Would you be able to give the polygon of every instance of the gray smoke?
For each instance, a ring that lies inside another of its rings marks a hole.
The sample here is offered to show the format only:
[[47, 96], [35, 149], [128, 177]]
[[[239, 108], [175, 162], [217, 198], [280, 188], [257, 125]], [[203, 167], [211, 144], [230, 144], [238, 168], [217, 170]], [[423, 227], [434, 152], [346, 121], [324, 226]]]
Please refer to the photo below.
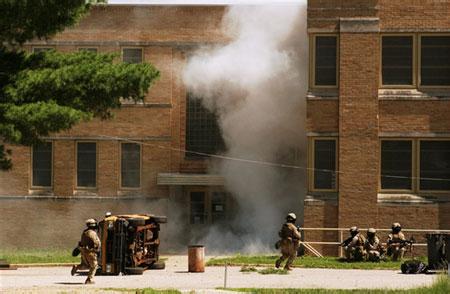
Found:
[[[202, 48], [190, 56], [184, 69], [183, 80], [189, 91], [201, 98], [204, 106], [218, 114], [219, 122], [227, 148], [226, 156], [264, 162], [298, 165], [304, 165], [305, 143], [304, 120], [304, 102], [307, 86], [308, 47], [306, 29], [306, 2], [295, 5], [244, 6], [233, 6], [229, 8], [223, 20], [223, 29], [232, 41], [222, 46]], [[211, 228], [208, 235], [201, 240], [209, 247], [209, 251], [224, 252], [239, 250], [245, 252], [266, 252], [271, 250], [277, 237], [277, 233], [286, 214], [291, 211], [301, 214], [304, 190], [304, 170], [271, 166], [231, 160], [212, 160], [210, 171], [223, 175], [226, 180], [226, 188], [235, 198], [239, 207], [236, 218], [228, 221], [228, 228]]]

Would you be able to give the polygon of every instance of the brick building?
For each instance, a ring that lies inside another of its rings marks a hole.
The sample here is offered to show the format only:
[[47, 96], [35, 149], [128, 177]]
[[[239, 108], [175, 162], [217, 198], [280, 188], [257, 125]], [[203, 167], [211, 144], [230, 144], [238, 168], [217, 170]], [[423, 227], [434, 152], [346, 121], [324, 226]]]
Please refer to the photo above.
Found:
[[[69, 131], [55, 134], [45, 139], [48, 143], [33, 148], [12, 146], [13, 169], [8, 172], [0, 172], [0, 201], [1, 227], [4, 233], [0, 238], [0, 243], [5, 246], [65, 246], [75, 244], [84, 225], [81, 220], [91, 217], [101, 217], [106, 210], [115, 213], [148, 212], [168, 215], [170, 222], [164, 236], [175, 235], [187, 225], [201, 229], [209, 224], [223, 221], [232, 209], [233, 202], [224, 190], [222, 177], [206, 173], [208, 158], [180, 151], [185, 149], [202, 153], [214, 153], [224, 146], [214, 114], [207, 111], [195, 97], [190, 97], [180, 81], [181, 69], [187, 54], [200, 45], [226, 41], [220, 29], [224, 6], [156, 6], [109, 5], [94, 7], [80, 23], [48, 40], [38, 40], [24, 44], [24, 50], [35, 52], [52, 49], [62, 52], [70, 52], [81, 50], [118, 53], [124, 62], [151, 62], [161, 73], [161, 77], [151, 89], [142, 104], [123, 104], [121, 109], [115, 112], [114, 119], [102, 121], [97, 119], [78, 125]], [[23, 232], [17, 235], [17, 226], [11, 226], [10, 221], [18, 219]], [[181, 235], [187, 240], [192, 237], [185, 231]]]
[[[13, 171], [0, 173], [0, 227], [4, 233], [0, 237], [0, 244], [7, 246], [66, 246], [75, 244], [83, 224], [79, 221], [110, 210], [116, 213], [149, 211], [168, 215], [170, 222], [166, 230], [171, 239], [190, 240], [192, 230], [184, 229], [189, 225], [199, 231], [211, 224], [227, 218], [236, 205], [224, 189], [224, 178], [207, 172], [209, 159], [180, 151], [185, 149], [205, 153], [215, 153], [223, 144], [213, 115], [205, 110], [194, 97], [190, 97], [180, 81], [181, 68], [190, 52], [202, 44], [227, 42], [219, 28], [225, 8], [221, 6], [137, 6], [115, 5], [95, 7], [80, 23], [49, 40], [26, 43], [25, 50], [34, 51], [53, 49], [64, 52], [80, 50], [94, 50], [98, 52], [117, 52], [125, 62], [150, 61], [161, 71], [161, 77], [152, 88], [142, 104], [124, 104], [111, 121], [96, 120], [78, 125], [71, 130], [45, 138], [49, 144], [36, 148], [13, 146]], [[346, 227], [351, 226], [387, 228], [394, 221], [400, 221], [405, 227], [450, 229], [450, 20], [448, 16], [450, 1], [434, 0], [308, 0], [308, 32], [310, 36], [310, 87], [307, 98], [308, 192], [305, 200], [304, 227]], [[335, 241], [337, 236], [333, 233], [307, 233], [306, 237], [314, 240]], [[18, 222], [23, 233], [17, 235], [17, 226], [11, 226], [11, 221]], [[335, 247], [329, 247], [327, 253], [336, 253]]]
[[[450, 1], [432, 0], [421, 1], [401, 0], [392, 1], [386, 0], [308, 0], [308, 33], [310, 37], [310, 88], [307, 99], [308, 160], [311, 171], [308, 177], [308, 194], [305, 200], [305, 227], [347, 227], [354, 225], [365, 227], [389, 228], [392, 222], [399, 221], [405, 227], [420, 229], [450, 229], [450, 20], [448, 16]], [[310, 237], [336, 241], [336, 233], [317, 234]], [[337, 252], [330, 246], [329, 251]]]

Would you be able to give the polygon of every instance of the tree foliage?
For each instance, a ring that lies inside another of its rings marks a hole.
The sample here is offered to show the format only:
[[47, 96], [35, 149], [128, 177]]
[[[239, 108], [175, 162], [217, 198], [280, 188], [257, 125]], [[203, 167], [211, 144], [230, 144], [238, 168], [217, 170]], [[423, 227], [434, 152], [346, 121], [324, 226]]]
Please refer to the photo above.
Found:
[[[78, 122], [96, 117], [104, 119], [111, 117], [111, 110], [120, 107], [122, 98], [130, 99], [134, 101], [142, 101], [151, 85], [159, 76], [159, 71], [149, 63], [133, 64], [117, 62], [117, 56], [113, 54], [100, 54], [84, 51], [66, 54], [53, 51], [37, 53], [25, 53], [16, 46], [35, 38], [47, 38], [74, 23], [89, 9], [88, 1], [52, 0], [0, 0], [0, 8], [4, 15], [0, 16], [0, 65], [0, 139], [5, 143], [28, 145], [37, 144], [42, 136], [47, 136], [51, 133], [69, 129]], [[0, 169], [7, 169], [11, 168], [10, 151], [0, 144]]]

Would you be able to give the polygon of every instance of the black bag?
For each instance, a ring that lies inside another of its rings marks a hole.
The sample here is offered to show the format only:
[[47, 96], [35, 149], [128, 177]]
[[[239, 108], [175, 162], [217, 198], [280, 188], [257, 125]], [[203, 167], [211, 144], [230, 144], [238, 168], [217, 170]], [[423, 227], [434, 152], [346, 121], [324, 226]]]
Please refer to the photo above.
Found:
[[80, 254], [80, 250], [78, 246], [74, 248], [72, 252], [72, 256], [75, 257], [79, 255]]
[[428, 269], [427, 265], [420, 261], [416, 260], [407, 260], [409, 261], [405, 261], [401, 266], [401, 270], [403, 274], [416, 274], [427, 273]]

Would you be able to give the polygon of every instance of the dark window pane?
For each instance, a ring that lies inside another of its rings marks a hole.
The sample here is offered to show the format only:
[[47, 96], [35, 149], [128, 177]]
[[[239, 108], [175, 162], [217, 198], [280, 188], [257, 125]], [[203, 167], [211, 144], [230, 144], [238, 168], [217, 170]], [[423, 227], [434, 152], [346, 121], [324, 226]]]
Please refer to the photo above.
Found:
[[315, 47], [315, 84], [319, 86], [335, 86], [337, 83], [337, 79], [336, 75], [337, 69], [337, 37], [333, 36], [327, 36], [319, 37], [319, 36], [315, 38], [316, 42]]
[[[218, 123], [216, 115], [205, 108], [201, 103], [200, 99], [188, 95], [187, 100], [186, 132], [186, 150], [200, 153], [211, 154], [216, 154], [224, 150], [225, 145], [222, 136]], [[187, 152], [186, 157], [194, 158], [195, 157], [201, 157], [202, 155]]]
[[141, 63], [142, 61], [142, 49], [140, 48], [124, 48], [123, 51], [123, 62], [132, 63]]
[[140, 145], [133, 143], [122, 143], [121, 166], [121, 176], [122, 182], [121, 187], [127, 187], [136, 188], [140, 187]]
[[52, 142], [44, 142], [38, 145], [33, 146], [33, 176], [32, 181], [33, 186], [46, 187], [50, 187], [52, 184], [51, 178], [52, 176]]
[[315, 140], [314, 143], [314, 189], [336, 189], [336, 140]]
[[96, 143], [88, 143], [82, 142], [84, 143], [77, 143], [77, 187], [96, 187]]
[[393, 141], [387, 140], [381, 142], [381, 189], [401, 189], [408, 190], [412, 189], [412, 141]]
[[450, 141], [420, 141], [420, 190], [450, 190]]
[[190, 195], [190, 201], [191, 209], [190, 213], [191, 219], [191, 224], [202, 224], [206, 223], [207, 215], [205, 211], [205, 192], [191, 192]]
[[79, 51], [85, 51], [95, 53], [97, 53], [97, 48], [91, 47], [82, 47], [84, 48], [79, 48]]
[[421, 38], [421, 84], [429, 86], [450, 86], [450, 36], [428, 36]]
[[413, 36], [384, 36], [382, 39], [382, 75], [383, 85], [412, 85], [413, 81]]
[[212, 222], [215, 223], [219, 223], [225, 221], [226, 209], [226, 202], [227, 194], [223, 192], [213, 192], [211, 196], [211, 206]]

